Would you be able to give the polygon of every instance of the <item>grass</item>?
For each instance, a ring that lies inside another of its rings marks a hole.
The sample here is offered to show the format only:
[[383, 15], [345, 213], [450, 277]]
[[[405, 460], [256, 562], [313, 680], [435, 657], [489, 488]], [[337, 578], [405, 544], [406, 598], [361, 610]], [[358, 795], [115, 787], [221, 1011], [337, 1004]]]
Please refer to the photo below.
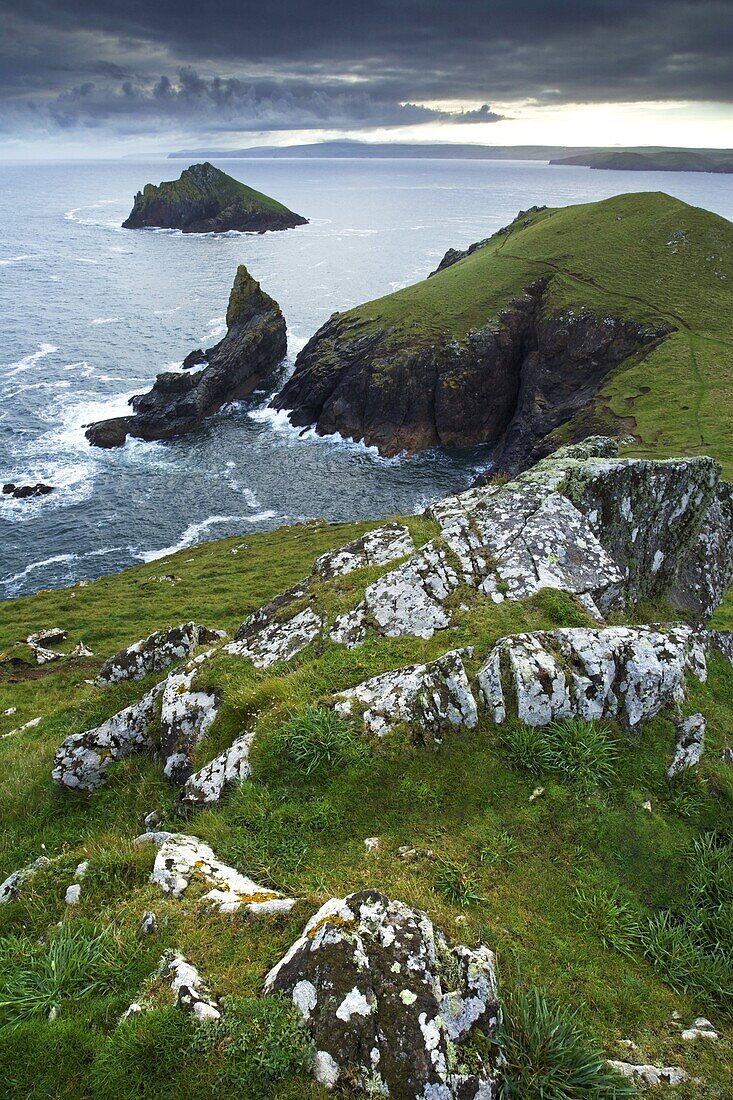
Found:
[[608, 1067], [602, 1049], [588, 1035], [575, 1012], [565, 1007], [551, 1003], [544, 992], [536, 988], [512, 995], [505, 1000], [505, 1012], [499, 1035], [499, 1046], [507, 1065], [498, 1092], [499, 1100], [608, 1100], [615, 1100], [636, 1095], [636, 1090]]
[[[476, 730], [450, 733], [440, 748], [420, 746], [400, 735], [365, 744], [320, 705], [329, 694], [385, 670], [435, 657], [452, 647], [474, 645], [471, 675], [497, 638], [510, 632], [589, 623], [572, 597], [548, 590], [522, 603], [473, 603], [434, 639], [380, 639], [350, 651], [329, 643], [313, 646], [289, 664], [260, 672], [238, 658], [220, 657], [206, 674], [222, 696], [221, 712], [197, 750], [197, 764], [206, 763], [244, 731], [256, 728], [252, 779], [236, 788], [222, 805], [199, 811], [184, 827], [254, 879], [302, 898], [291, 913], [257, 920], [203, 910], [194, 898], [170, 899], [149, 882], [154, 852], [132, 843], [148, 811], [159, 810], [162, 828], [181, 829], [172, 789], [153, 760], [133, 756], [110, 769], [108, 786], [90, 797], [54, 788], [49, 776], [54, 749], [67, 734], [88, 728], [144, 694], [149, 681], [100, 689], [86, 682], [111, 652], [156, 629], [192, 618], [232, 634], [247, 614], [309, 572], [314, 557], [363, 533], [369, 524], [307, 525], [207, 544], [81, 587], [45, 592], [2, 605], [0, 648], [50, 624], [69, 630], [69, 648], [82, 638], [96, 655], [84, 661], [62, 660], [36, 675], [0, 674], [0, 711], [16, 705], [17, 714], [0, 718], [0, 734], [39, 716], [40, 725], [0, 741], [3, 788], [0, 879], [39, 855], [43, 843], [50, 860], [15, 901], [0, 907], [0, 939], [17, 1007], [29, 980], [37, 1009], [0, 1027], [0, 1077], [9, 1100], [212, 1094], [224, 1074], [266, 1073], [271, 1021], [258, 1016], [263, 976], [300, 934], [306, 920], [325, 900], [369, 885], [422, 909], [451, 937], [495, 949], [501, 978], [509, 986], [543, 986], [549, 1003], [576, 1006], [578, 1028], [595, 1032], [608, 1057], [621, 1056], [616, 1040], [633, 1037], [645, 1061], [685, 1065], [700, 1084], [680, 1086], [675, 1100], [716, 1100], [733, 1093], [733, 1055], [728, 1044], [684, 1046], [669, 1029], [673, 1010], [690, 1019], [706, 1010], [720, 1027], [730, 1018], [730, 998], [719, 975], [720, 997], [708, 1000], [709, 979], [671, 983], [661, 932], [624, 953], [604, 899], [627, 904], [643, 929], [665, 912], [670, 927], [684, 926], [714, 961], [730, 940], [726, 837], [733, 835], [733, 771], [720, 762], [720, 750], [733, 739], [733, 669], [721, 658], [711, 659], [708, 683], [691, 685], [689, 707], [707, 715], [706, 751], [686, 814], [668, 801], [665, 774], [675, 741], [671, 715], [660, 715], [632, 739], [613, 726], [569, 728], [553, 735], [558, 768], [542, 770], [543, 798], [529, 802], [537, 773], [514, 762], [499, 731], [483, 715]], [[184, 953], [239, 1021], [252, 1045], [229, 1063], [225, 1052], [236, 1040], [219, 1031], [205, 1047], [203, 1035], [171, 1007], [169, 990], [154, 984], [146, 1018], [116, 1026], [170, 947]], [[48, 980], [49, 945], [58, 934], [79, 936], [79, 959], [102, 928], [120, 945], [113, 969], [82, 965], [54, 990]], [[326, 1091], [298, 1070], [296, 1060], [266, 1085], [275, 1100], [325, 1100]], [[372, 570], [349, 575], [329, 598], [328, 614], [356, 602]], [[81, 859], [90, 861], [79, 904], [69, 913], [63, 895]], [[137, 926], [146, 909], [156, 912], [159, 933], [141, 940]], [[664, 621], [670, 610], [652, 605], [631, 612], [645, 621]], [[428, 520], [408, 520], [419, 545], [434, 533]], [[598, 771], [590, 745], [616, 752]], [[596, 900], [582, 913], [577, 890]], [[153, 580], [161, 572], [178, 578], [170, 585]], [[380, 847], [368, 852], [363, 839], [375, 836]], [[49, 1022], [48, 1012], [57, 999], [60, 1016]], [[406, 845], [416, 856], [398, 858]]]
[[555, 721], [543, 728], [520, 725], [509, 727], [503, 739], [508, 758], [516, 766], [537, 777], [550, 774], [582, 793], [586, 793], [595, 787], [609, 787], [615, 778], [618, 750], [607, 729], [597, 723], [576, 718], [568, 718]]
[[222, 200], [223, 206], [238, 199], [247, 210], [260, 210], [281, 213], [290, 213], [288, 208], [276, 200], [240, 182], [207, 162], [209, 168], [215, 175], [215, 185], [211, 187], [202, 186], [200, 178], [189, 169], [185, 169], [177, 181], [163, 181], [159, 185], [147, 184], [142, 193], [143, 199], [147, 201], [161, 200], [170, 202], [183, 200], [199, 201], [213, 193]]

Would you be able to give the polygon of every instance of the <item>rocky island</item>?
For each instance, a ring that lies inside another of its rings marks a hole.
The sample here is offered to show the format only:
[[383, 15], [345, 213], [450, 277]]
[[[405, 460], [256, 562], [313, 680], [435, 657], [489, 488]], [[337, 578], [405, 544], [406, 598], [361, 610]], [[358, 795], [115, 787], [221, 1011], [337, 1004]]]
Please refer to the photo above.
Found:
[[145, 440], [165, 439], [192, 431], [206, 418], [228, 402], [245, 396], [258, 387], [284, 357], [287, 350], [286, 324], [277, 302], [262, 290], [244, 265], [240, 265], [233, 284], [226, 315], [227, 333], [219, 343], [208, 350], [198, 349], [190, 353], [183, 362], [184, 371], [159, 373], [152, 390], [131, 399], [132, 415], [97, 422], [88, 426], [85, 434], [91, 445], [108, 448], [122, 446], [128, 435]]
[[299, 354], [294, 374], [274, 400], [275, 408], [288, 410], [294, 426], [315, 425], [320, 434], [336, 433], [376, 446], [384, 456], [439, 446], [458, 448], [491, 443], [497, 469], [518, 471], [559, 445], [601, 429], [665, 447], [684, 445], [692, 451], [707, 444], [726, 462], [733, 458], [720, 417], [729, 405], [733, 355], [733, 325], [729, 284], [733, 274], [733, 227], [729, 221], [660, 193], [625, 195], [590, 204], [522, 212], [512, 224], [466, 250], [450, 250], [436, 272], [427, 280], [330, 318]]
[[151, 228], [175, 228], [187, 233], [218, 233], [230, 231], [261, 233], [292, 228], [307, 224], [307, 219], [295, 213], [279, 202], [241, 183], [207, 162], [185, 168], [178, 180], [163, 182], [158, 185], [148, 184], [135, 197], [133, 208], [122, 227], [130, 229]]

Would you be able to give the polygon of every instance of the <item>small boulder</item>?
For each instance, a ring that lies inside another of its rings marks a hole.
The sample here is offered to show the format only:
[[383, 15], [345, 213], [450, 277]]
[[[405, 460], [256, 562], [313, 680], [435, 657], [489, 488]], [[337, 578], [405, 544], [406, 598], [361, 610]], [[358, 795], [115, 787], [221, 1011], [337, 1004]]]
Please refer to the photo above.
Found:
[[4, 484], [2, 488], [3, 494], [11, 496], [16, 499], [25, 499], [48, 495], [54, 491], [54, 487], [44, 483], [40, 483], [20, 485], [10, 482]]
[[17, 870], [7, 877], [0, 885], [0, 905], [16, 900], [20, 891], [25, 883], [29, 881], [41, 867], [48, 865], [50, 861], [47, 856], [42, 855], [26, 866]]
[[253, 914], [288, 911], [295, 903], [295, 899], [290, 899], [275, 891], [259, 885], [234, 868], [224, 864], [216, 858], [211, 848], [195, 836], [166, 832], [144, 833], [135, 840], [135, 844], [152, 843], [158, 848], [150, 881], [160, 886], [163, 892], [179, 900], [194, 879], [209, 888], [200, 900], [213, 904], [220, 912], [235, 912], [243, 908]]
[[191, 660], [180, 672], [170, 673], [163, 684], [160, 733], [160, 751], [164, 761], [164, 772], [172, 781], [181, 783], [191, 775], [193, 750], [213, 722], [218, 712], [217, 695], [196, 689], [195, 684], [197, 672], [213, 651], [208, 651]]
[[632, 1079], [651, 1086], [667, 1085], [675, 1087], [687, 1081], [687, 1074], [685, 1070], [679, 1067], [660, 1067], [647, 1064], [634, 1064], [617, 1060], [609, 1060], [608, 1065], [621, 1076]]
[[160, 976], [165, 980], [170, 979], [171, 989], [176, 999], [176, 1006], [190, 1013], [199, 1021], [218, 1021], [221, 1017], [221, 1009], [219, 1003], [213, 996], [208, 986], [196, 968], [177, 951], [164, 956], [161, 962]]
[[674, 758], [667, 770], [667, 775], [670, 779], [682, 771], [698, 765], [703, 754], [706, 725], [705, 719], [702, 714], [697, 713], [685, 718], [675, 718], [676, 742]]
[[249, 777], [251, 770], [249, 762], [249, 753], [255, 734], [250, 732], [236, 739], [231, 746], [188, 778], [184, 785], [180, 800], [181, 805], [186, 808], [213, 804], [219, 801], [227, 787], [242, 781]]
[[367, 1094], [439, 1100], [489, 1100], [495, 1096], [492, 1068], [473, 1052], [470, 1069], [462, 1064], [462, 1047], [479, 1033], [490, 1040], [498, 1023], [499, 1010], [493, 953], [487, 948], [451, 947], [426, 914], [373, 890], [365, 890], [328, 902], [308, 921], [301, 936], [265, 978], [265, 993], [290, 996], [315, 1044], [314, 1077], [329, 1089], [342, 1082], [356, 1082]]

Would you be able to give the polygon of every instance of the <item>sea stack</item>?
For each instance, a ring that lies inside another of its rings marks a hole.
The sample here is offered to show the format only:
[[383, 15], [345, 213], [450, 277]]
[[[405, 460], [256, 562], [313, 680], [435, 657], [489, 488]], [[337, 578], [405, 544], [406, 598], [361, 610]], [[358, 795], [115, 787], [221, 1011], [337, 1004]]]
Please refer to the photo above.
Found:
[[101, 421], [89, 426], [85, 434], [92, 445], [108, 448], [122, 446], [128, 436], [148, 440], [166, 439], [190, 432], [227, 402], [246, 396], [258, 386], [285, 356], [287, 349], [286, 324], [278, 303], [262, 290], [244, 265], [239, 265], [227, 308], [227, 334], [218, 344], [208, 350], [196, 349], [185, 358], [183, 372], [168, 372], [158, 375], [152, 390], [131, 399], [133, 415]]
[[204, 162], [185, 169], [178, 180], [163, 182], [158, 185], [148, 184], [136, 195], [131, 213], [121, 227], [130, 229], [151, 228], [174, 228], [186, 233], [206, 233], [234, 231], [259, 233], [287, 229], [306, 224], [308, 220], [277, 201], [241, 183], [208, 162]]

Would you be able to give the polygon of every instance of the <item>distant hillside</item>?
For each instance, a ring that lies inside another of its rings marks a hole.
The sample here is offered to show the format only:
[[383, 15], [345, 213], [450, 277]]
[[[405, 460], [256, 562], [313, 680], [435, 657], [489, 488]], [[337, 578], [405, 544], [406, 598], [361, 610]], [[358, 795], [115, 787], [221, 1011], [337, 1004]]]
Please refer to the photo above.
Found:
[[597, 169], [639, 171], [680, 171], [729, 173], [733, 172], [733, 150], [713, 150], [669, 149], [652, 150], [630, 149], [628, 150], [597, 150], [591, 153], [579, 153], [571, 156], [551, 159], [549, 163], [557, 165], [578, 165]]
[[468, 143], [436, 143], [432, 144], [394, 143], [374, 143], [350, 140], [337, 140], [281, 147], [263, 146], [233, 150], [183, 150], [170, 153], [169, 159], [211, 158], [216, 159], [282, 159], [332, 159], [351, 158], [384, 159], [463, 159], [486, 160], [531, 160], [548, 161], [552, 164], [631, 170], [709, 171], [733, 172], [733, 150], [668, 148], [662, 147], [607, 147], [603, 148], [532, 145], [514, 146], [492, 146]]

